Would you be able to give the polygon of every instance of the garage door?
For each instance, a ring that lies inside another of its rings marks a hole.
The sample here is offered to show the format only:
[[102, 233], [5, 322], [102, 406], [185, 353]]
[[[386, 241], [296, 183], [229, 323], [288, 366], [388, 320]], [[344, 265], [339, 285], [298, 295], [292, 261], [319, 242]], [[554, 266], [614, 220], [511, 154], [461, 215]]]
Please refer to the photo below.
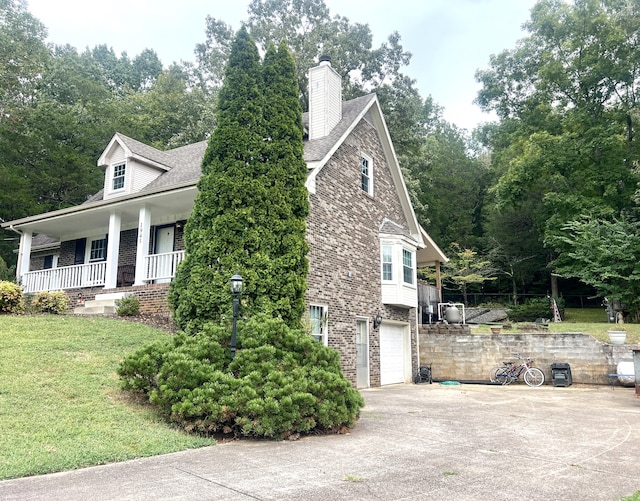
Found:
[[381, 385], [385, 385], [405, 382], [405, 338], [403, 326], [382, 325], [380, 331], [380, 359]]

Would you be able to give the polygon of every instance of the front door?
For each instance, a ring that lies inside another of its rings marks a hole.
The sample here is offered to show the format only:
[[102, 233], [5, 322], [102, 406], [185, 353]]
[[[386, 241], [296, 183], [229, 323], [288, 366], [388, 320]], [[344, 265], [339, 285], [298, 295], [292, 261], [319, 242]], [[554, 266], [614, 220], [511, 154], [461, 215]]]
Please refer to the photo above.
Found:
[[[172, 253], [174, 250], [174, 245], [175, 227], [172, 225], [166, 226], [156, 227], [155, 234], [155, 239], [154, 254], [159, 254]], [[170, 282], [172, 275], [172, 271], [173, 255], [167, 255], [165, 256], [159, 256], [156, 263], [155, 276], [162, 277], [155, 280], [155, 283], [163, 283]]]
[[357, 375], [357, 388], [365, 388], [369, 387], [369, 356], [368, 333], [368, 321], [365, 319], [356, 319], [356, 353]]

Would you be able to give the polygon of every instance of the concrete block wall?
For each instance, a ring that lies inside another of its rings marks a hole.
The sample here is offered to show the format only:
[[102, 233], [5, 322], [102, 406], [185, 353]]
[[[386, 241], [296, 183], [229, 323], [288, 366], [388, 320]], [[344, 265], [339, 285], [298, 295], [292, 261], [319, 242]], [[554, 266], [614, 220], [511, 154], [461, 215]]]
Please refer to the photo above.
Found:
[[570, 363], [573, 383], [598, 384], [610, 384], [607, 374], [616, 372], [617, 363], [622, 360], [632, 360], [632, 349], [638, 349], [637, 345], [614, 346], [597, 340], [589, 335], [581, 333], [570, 333], [556, 334], [546, 333], [488, 334], [428, 333], [421, 328], [419, 339], [420, 364], [432, 364], [433, 377], [437, 379], [464, 380], [489, 380], [489, 373], [492, 367], [499, 366], [506, 360], [514, 360], [513, 353], [519, 353], [525, 357], [531, 357], [534, 361], [533, 365], [544, 371], [546, 384], [551, 384], [551, 363]]

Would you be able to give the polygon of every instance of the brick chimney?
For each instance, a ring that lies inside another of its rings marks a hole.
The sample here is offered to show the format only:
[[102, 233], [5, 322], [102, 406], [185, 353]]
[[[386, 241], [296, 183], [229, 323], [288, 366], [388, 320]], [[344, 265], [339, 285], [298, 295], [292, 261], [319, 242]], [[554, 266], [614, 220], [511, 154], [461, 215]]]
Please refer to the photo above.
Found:
[[326, 137], [342, 118], [342, 98], [341, 77], [331, 66], [331, 60], [329, 56], [320, 56], [319, 65], [309, 70], [309, 139], [312, 140]]

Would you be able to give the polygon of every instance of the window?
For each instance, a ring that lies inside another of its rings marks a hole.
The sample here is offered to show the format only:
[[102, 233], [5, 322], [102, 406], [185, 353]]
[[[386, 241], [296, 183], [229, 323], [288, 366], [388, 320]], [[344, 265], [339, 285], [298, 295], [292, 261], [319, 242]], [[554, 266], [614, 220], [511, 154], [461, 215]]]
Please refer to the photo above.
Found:
[[91, 243], [89, 259], [90, 262], [97, 261], [102, 261], [106, 259], [107, 239], [105, 238], [93, 240], [92, 239]]
[[412, 252], [405, 249], [403, 249], [403, 276], [404, 282], [409, 284], [413, 284], [413, 257]]
[[363, 191], [370, 195], [374, 194], [373, 193], [372, 178], [372, 159], [365, 155], [361, 155], [361, 187]]
[[392, 264], [393, 258], [392, 252], [393, 248], [391, 245], [382, 245], [382, 279], [390, 282], [393, 278], [393, 268]]
[[112, 183], [113, 190], [118, 190], [124, 188], [125, 184], [125, 179], [126, 165], [127, 164], [124, 163], [120, 164], [114, 165], [113, 170], [113, 185]]
[[324, 306], [314, 305], [310, 305], [309, 318], [310, 318], [311, 334], [313, 338], [327, 346], [327, 340], [326, 336], [327, 332], [327, 308]]

